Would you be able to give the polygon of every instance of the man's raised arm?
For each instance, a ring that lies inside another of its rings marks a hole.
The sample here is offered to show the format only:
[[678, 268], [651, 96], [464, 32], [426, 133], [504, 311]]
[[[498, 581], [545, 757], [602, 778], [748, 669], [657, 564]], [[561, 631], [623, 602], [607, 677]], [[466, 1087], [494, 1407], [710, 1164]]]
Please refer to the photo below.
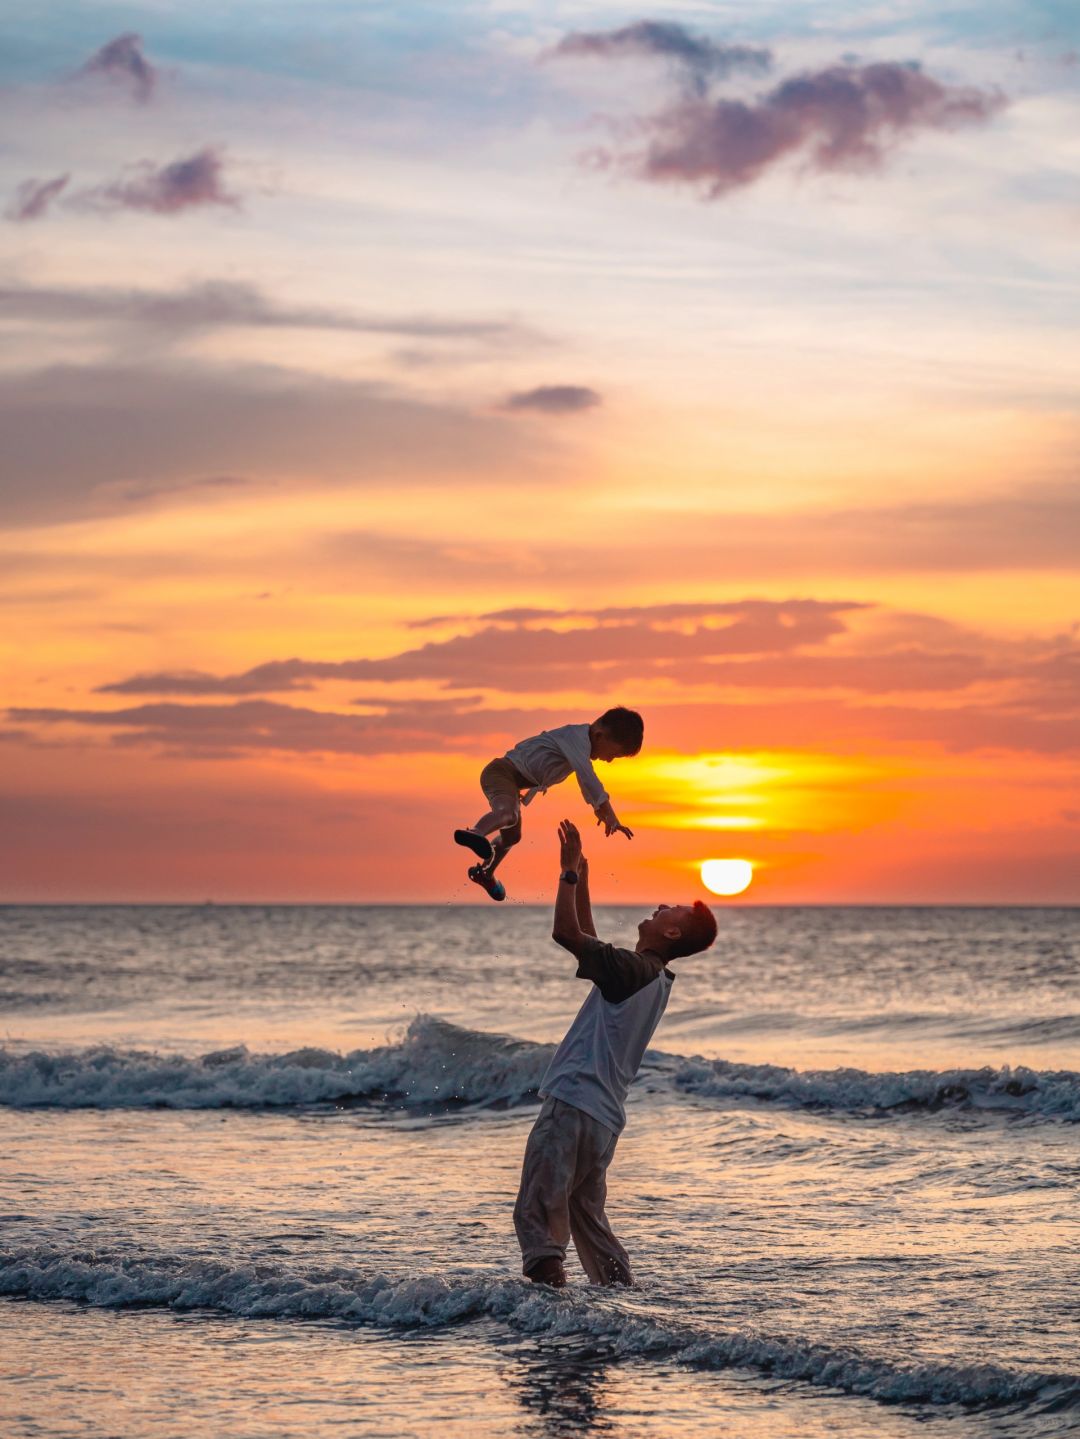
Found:
[[582, 853], [578, 863], [578, 883], [576, 887], [576, 899], [578, 923], [582, 932], [593, 938], [597, 937], [592, 913], [589, 886], [589, 868], [587, 859]]
[[[559, 827], [561, 872], [556, 897], [552, 937], [555, 941], [578, 958], [595, 936], [587, 887], [587, 865], [583, 885], [580, 870], [582, 863], [581, 839], [576, 827], [570, 820], [563, 820]], [[571, 873], [575, 876], [574, 880], [567, 878]], [[583, 889], [585, 894], [579, 895], [578, 891]]]

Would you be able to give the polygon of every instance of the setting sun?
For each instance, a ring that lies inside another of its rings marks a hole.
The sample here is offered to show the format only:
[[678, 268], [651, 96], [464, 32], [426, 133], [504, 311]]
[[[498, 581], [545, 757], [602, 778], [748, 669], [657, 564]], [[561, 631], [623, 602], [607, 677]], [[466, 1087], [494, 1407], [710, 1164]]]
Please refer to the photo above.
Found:
[[753, 865], [745, 859], [733, 858], [704, 860], [701, 865], [701, 878], [706, 887], [714, 894], [722, 896], [733, 896], [744, 892], [753, 880]]

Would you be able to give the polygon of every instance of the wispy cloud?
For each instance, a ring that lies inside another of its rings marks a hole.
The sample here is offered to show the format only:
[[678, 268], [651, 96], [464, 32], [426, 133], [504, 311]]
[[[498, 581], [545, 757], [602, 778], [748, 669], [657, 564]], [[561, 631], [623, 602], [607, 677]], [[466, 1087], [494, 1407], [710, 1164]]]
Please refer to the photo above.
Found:
[[221, 147], [208, 146], [161, 166], [149, 160], [134, 162], [120, 178], [74, 191], [69, 189], [70, 172], [46, 181], [30, 179], [19, 184], [5, 215], [7, 219], [19, 222], [40, 219], [63, 196], [63, 205], [71, 210], [104, 212], [137, 211], [169, 216], [208, 206], [240, 208], [242, 198], [227, 187], [225, 177], [225, 156]]
[[599, 406], [602, 402], [602, 396], [590, 387], [574, 385], [546, 385], [509, 395], [502, 403], [502, 409], [512, 412], [531, 411], [547, 414], [560, 414], [577, 413]]
[[80, 76], [101, 77], [123, 88], [139, 102], [146, 103], [152, 98], [161, 73], [145, 56], [141, 35], [128, 31], [106, 43], [88, 59], [78, 72]]
[[134, 210], [162, 215], [172, 215], [207, 206], [239, 208], [241, 198], [226, 188], [224, 172], [225, 160], [221, 147], [208, 146], [192, 154], [159, 167], [150, 161], [138, 162], [130, 168], [126, 177], [82, 192], [72, 201], [102, 211]]
[[210, 475], [175, 481], [137, 481], [116, 486], [115, 491], [117, 498], [133, 505], [152, 500], [179, 495], [189, 496], [200, 493], [233, 492], [249, 487], [253, 482], [246, 477], [227, 475]]
[[573, 32], [565, 36], [548, 54], [549, 58], [585, 58], [610, 59], [657, 57], [673, 63], [692, 93], [704, 94], [711, 81], [723, 79], [736, 72], [763, 74], [772, 65], [772, 53], [764, 48], [717, 42], [704, 35], [695, 34], [677, 22], [642, 20], [614, 30], [594, 32]]
[[174, 753], [219, 758], [270, 751], [367, 755], [433, 752], [448, 748], [454, 738], [466, 735], [511, 739], [518, 729], [534, 720], [535, 711], [477, 712], [467, 708], [468, 701], [397, 703], [366, 700], [361, 703], [378, 712], [363, 715], [314, 709], [267, 700], [245, 699], [234, 703], [210, 704], [164, 702], [108, 711], [52, 707], [12, 709], [8, 715], [20, 723], [46, 726], [68, 724], [112, 731], [112, 744], [167, 746]]
[[[760, 512], [718, 510], [649, 515], [647, 523], [599, 552], [570, 534], [558, 542], [535, 542], [524, 557], [517, 545], [497, 542], [423, 541], [392, 533], [336, 532], [313, 541], [313, 553], [322, 569], [346, 575], [360, 563], [399, 586], [417, 584], [435, 576], [446, 588], [480, 577], [491, 587], [519, 586], [525, 574], [548, 589], [575, 585], [586, 568], [592, 580], [618, 590], [628, 575], [651, 563], [705, 588], [716, 574], [750, 589], [765, 582], [790, 585], [795, 578], [816, 581], [823, 575], [865, 579], [893, 575], [1072, 573], [1080, 546], [1080, 487], [1065, 481], [1057, 484], [1026, 484], [1012, 491], [931, 501]], [[515, 610], [485, 614], [484, 620], [543, 618], [544, 612]], [[463, 621], [459, 615], [442, 617], [441, 623]]]
[[17, 222], [25, 222], [40, 219], [67, 186], [70, 179], [70, 174], [64, 174], [49, 180], [28, 179], [17, 186], [14, 196], [5, 213], [7, 219]]
[[477, 615], [431, 616], [410, 621], [410, 628], [425, 628], [450, 622], [458, 624], [482, 624], [493, 622], [513, 628], [529, 628], [548, 620], [575, 620], [587, 625], [625, 625], [642, 623], [658, 627], [720, 621], [725, 623], [750, 615], [779, 617], [784, 629], [790, 628], [790, 616], [796, 612], [816, 615], [825, 610], [833, 614], [868, 608], [863, 604], [849, 601], [829, 602], [795, 600], [786, 602], [749, 600], [726, 603], [714, 602], [676, 602], [646, 605], [623, 605], [598, 608], [546, 608], [530, 606], [516, 606], [483, 612]]
[[449, 318], [422, 314], [356, 313], [348, 310], [277, 302], [253, 284], [237, 281], [209, 280], [168, 291], [98, 287], [0, 286], [0, 317], [56, 323], [84, 324], [89, 322], [139, 329], [160, 338], [224, 328], [282, 329], [312, 329], [420, 338], [433, 341], [456, 340], [495, 345], [540, 345], [544, 339], [538, 332], [513, 319]]
[[756, 180], [769, 168], [792, 153], [802, 152], [813, 169], [824, 170], [871, 168], [881, 163], [890, 146], [920, 129], [952, 129], [989, 120], [1004, 104], [1003, 97], [973, 88], [944, 85], [913, 65], [881, 62], [858, 66], [837, 66], [787, 79], [755, 104], [723, 99], [677, 106], [652, 120], [653, 138], [641, 162], [640, 174], [648, 180], [702, 184], [711, 199]]
[[[634, 133], [647, 136], [644, 148], [600, 149], [589, 152], [589, 164], [622, 169], [644, 181], [693, 185], [711, 200], [753, 183], [782, 162], [799, 156], [809, 169], [821, 172], [879, 168], [895, 147], [921, 131], [948, 130], [987, 123], [1008, 103], [1002, 92], [946, 83], [926, 73], [917, 62], [877, 61], [863, 64], [852, 61], [791, 75], [754, 100], [719, 96], [711, 91], [711, 82], [725, 77], [723, 67], [698, 65], [693, 93], [635, 122]], [[651, 43], [638, 26], [627, 30], [586, 37], [568, 36], [556, 53], [637, 54]], [[676, 26], [669, 54], [685, 41], [692, 55], [693, 45]]]
[[[1080, 648], [1074, 635], [1002, 641], [933, 616], [887, 611], [864, 603], [802, 599], [612, 607], [590, 611], [507, 608], [453, 621], [459, 632], [391, 656], [322, 661], [296, 657], [221, 676], [197, 670], [137, 674], [98, 687], [98, 694], [175, 697], [122, 709], [10, 709], [7, 720], [20, 726], [70, 723], [113, 730], [122, 742], [381, 753], [490, 748], [490, 742], [558, 722], [567, 702], [555, 697], [573, 692], [584, 710], [609, 702], [643, 703], [655, 744], [662, 748], [700, 744], [701, 734], [727, 747], [791, 745], [793, 705], [804, 742], [826, 747], [927, 742], [954, 751], [994, 748], [1062, 755], [1080, 749]], [[362, 715], [309, 709], [259, 697], [312, 690], [326, 683], [431, 684], [444, 693], [426, 699], [369, 693], [352, 697]], [[484, 700], [483, 693], [529, 696], [519, 708]]]
[[[567, 721], [567, 707], [529, 706], [511, 710], [448, 711], [440, 717], [428, 714], [364, 716], [260, 700], [242, 700], [235, 703], [204, 704], [158, 703], [113, 710], [66, 708], [12, 708], [7, 717], [21, 726], [75, 726], [110, 732], [113, 745], [167, 747], [171, 753], [212, 758], [239, 758], [268, 752], [385, 755], [447, 752], [485, 754], [526, 734]], [[802, 743], [833, 750], [915, 744], [933, 745], [954, 753], [991, 750], [1060, 755], [1080, 753], [1080, 726], [1075, 708], [1070, 714], [1043, 713], [1036, 707], [973, 702], [961, 691], [950, 704], [939, 701], [930, 709], [923, 702], [854, 704], [832, 697], [798, 699], [798, 731], [793, 731], [792, 702], [789, 696], [721, 703], [661, 702], [645, 707], [651, 747], [691, 750], [707, 735], [727, 751], [791, 747], [794, 733]], [[11, 730], [11, 742], [33, 743], [33, 731]], [[577, 706], [583, 719], [607, 702], [599, 698], [592, 706]]]
[[[818, 644], [804, 636], [785, 652], [779, 641], [752, 637], [742, 628], [727, 652], [721, 639], [646, 626], [670, 642], [666, 660], [654, 651], [627, 665], [612, 663], [612, 634], [640, 646], [644, 629], [636, 624], [574, 631], [575, 689], [588, 697], [572, 708], [586, 715], [609, 701], [639, 703], [641, 684], [665, 675], [695, 687], [676, 699], [662, 694], [646, 705], [651, 749], [699, 749], [703, 736], [724, 750], [790, 748], [795, 732], [801, 745], [830, 750], [919, 744], [956, 752], [992, 750], [1062, 755], [1080, 752], [1080, 651], [1072, 641], [1051, 638], [1011, 645], [956, 630], [930, 617], [892, 615], [891, 622], [900, 641], [873, 649], [874, 635], [857, 636], [840, 624]], [[173, 752], [216, 758], [266, 752], [365, 754], [480, 753], [567, 718], [567, 703], [529, 703], [516, 707], [485, 705], [479, 693], [421, 699], [354, 695], [349, 710], [314, 708], [255, 697], [258, 691], [306, 689], [322, 679], [414, 680], [444, 670], [436, 656], [460, 658], [461, 646], [449, 641], [382, 662], [292, 660], [262, 665], [241, 675], [217, 677], [193, 671], [139, 676], [100, 688], [102, 692], [183, 696], [109, 710], [78, 707], [15, 707], [7, 711], [14, 741], [66, 726], [109, 732], [112, 744], [167, 747]], [[557, 651], [564, 632], [502, 630], [520, 665], [535, 664], [556, 687], [564, 680]], [[507, 689], [535, 690], [535, 684], [517, 685], [505, 649], [496, 656]], [[911, 636], [935, 631], [954, 648], [911, 643]], [[493, 657], [490, 629], [467, 639]], [[597, 660], [591, 665], [580, 657], [586, 643]]]
[[[506, 612], [480, 619], [480, 628], [386, 657], [325, 662], [296, 659], [268, 662], [240, 675], [222, 677], [160, 674], [136, 676], [101, 687], [103, 693], [173, 693], [177, 682], [182, 693], [224, 694], [243, 692], [280, 692], [311, 687], [312, 681], [339, 680], [378, 682], [428, 681], [452, 689], [488, 688], [523, 693], [578, 689], [666, 674], [699, 678], [698, 668], [722, 657], [793, 653], [845, 631], [844, 615], [863, 607], [851, 602], [749, 600], [744, 602], [608, 609], [588, 616], [572, 612]], [[554, 618], [570, 623], [558, 629], [535, 621]]]
[[129, 506], [124, 487], [183, 483], [208, 475], [241, 475], [267, 483], [335, 485], [431, 486], [466, 473], [480, 486], [500, 482], [511, 468], [519, 475], [553, 474], [551, 444], [500, 414], [474, 414], [459, 405], [428, 403], [373, 382], [353, 381], [262, 365], [147, 362], [139, 365], [57, 366], [25, 374], [0, 374], [0, 510], [8, 524], [67, 522], [78, 515], [121, 513]]

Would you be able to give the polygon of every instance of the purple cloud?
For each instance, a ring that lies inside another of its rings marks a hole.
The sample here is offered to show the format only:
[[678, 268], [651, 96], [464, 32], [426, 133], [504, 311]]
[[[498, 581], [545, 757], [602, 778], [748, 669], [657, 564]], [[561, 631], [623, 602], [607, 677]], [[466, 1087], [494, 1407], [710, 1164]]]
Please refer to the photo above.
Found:
[[113, 83], [127, 87], [135, 99], [142, 103], [148, 102], [153, 95], [160, 73], [147, 59], [143, 52], [141, 36], [133, 31], [120, 35], [103, 46], [84, 64], [79, 73], [84, 76], [101, 76]]
[[611, 31], [595, 32], [576, 32], [566, 35], [550, 53], [550, 58], [615, 58], [659, 57], [672, 61], [681, 68], [693, 93], [703, 94], [711, 80], [722, 79], [739, 70], [760, 74], [768, 70], [773, 62], [771, 52], [767, 49], [714, 42], [705, 36], [694, 34], [678, 23], [644, 20]]
[[501, 408], [510, 412], [533, 411], [548, 414], [560, 414], [575, 413], [599, 406], [602, 402], [602, 396], [590, 387], [570, 385], [551, 385], [537, 387], [530, 390], [509, 395], [502, 404]]
[[[506, 635], [524, 651], [539, 634], [539, 649], [518, 658], [548, 665], [548, 678], [561, 688], [563, 658], [576, 675], [568, 687], [590, 684], [596, 705], [634, 699], [626, 683], [666, 672], [711, 688], [712, 696], [652, 702], [647, 712], [655, 746], [685, 748], [688, 735], [722, 734], [727, 747], [791, 745], [793, 705], [797, 704], [799, 735], [832, 748], [863, 744], [869, 731], [888, 741], [931, 743], [956, 751], [1001, 748], [1055, 754], [1078, 751], [1080, 686], [1059, 705], [1056, 687], [1041, 683], [1039, 658], [975, 635], [969, 650], [937, 650], [909, 643], [854, 652], [825, 649], [807, 633], [786, 652], [778, 642], [743, 633], [725, 645], [723, 629], [705, 637], [673, 635], [668, 654], [612, 665], [613, 647], [597, 638], [612, 633], [595, 627], [586, 637], [600, 663], [589, 666], [576, 646], [564, 657], [552, 631]], [[173, 752], [209, 758], [279, 751], [378, 754], [450, 751], [482, 752], [503, 740], [565, 720], [566, 705], [486, 708], [477, 694], [431, 699], [397, 699], [363, 694], [349, 703], [367, 714], [318, 709], [244, 696], [236, 678], [189, 675], [188, 695], [219, 694], [227, 703], [159, 701], [112, 710], [77, 708], [11, 708], [5, 718], [16, 726], [77, 725], [110, 731], [115, 746], [169, 746]], [[247, 677], [278, 675], [349, 678], [360, 670], [363, 660], [321, 664], [295, 660], [261, 667]], [[168, 691], [170, 676], [161, 675], [103, 688], [112, 691]], [[388, 662], [373, 661], [365, 672], [370, 679], [418, 678], [430, 668], [408, 664], [404, 673], [371, 673]], [[0, 730], [0, 737], [22, 742], [35, 731]], [[440, 646], [430, 646], [394, 660], [432, 657]], [[853, 636], [837, 625], [830, 636], [849, 646]], [[644, 638], [638, 626], [620, 626], [633, 643]], [[499, 660], [505, 677], [514, 666], [504, 651]], [[488, 649], [490, 630], [472, 638]], [[1080, 661], [1080, 651], [1052, 657]], [[250, 689], [288, 687], [265, 682]], [[620, 640], [617, 651], [625, 657], [629, 648]]]
[[5, 214], [8, 219], [17, 222], [26, 222], [41, 218], [67, 185], [70, 178], [68, 173], [52, 179], [43, 181], [29, 179], [21, 183], [16, 189], [14, 197]]
[[[556, 714], [545, 710], [475, 710], [461, 708], [471, 700], [397, 702], [371, 699], [360, 702], [381, 712], [363, 715], [312, 709], [265, 700], [245, 699], [223, 704], [161, 702], [108, 711], [71, 708], [30, 708], [9, 711], [11, 716], [36, 725], [73, 724], [113, 731], [110, 742], [119, 746], [168, 746], [176, 753], [205, 758], [236, 757], [270, 750], [297, 753], [331, 753], [361, 755], [440, 751], [464, 739], [511, 739], [539, 716], [542, 723], [556, 723]], [[7, 732], [12, 741], [26, 740], [18, 730]]]
[[517, 321], [467, 317], [449, 318], [423, 314], [361, 313], [304, 304], [280, 304], [250, 283], [231, 280], [208, 280], [169, 291], [91, 287], [0, 285], [0, 312], [25, 319], [78, 324], [89, 322], [139, 328], [152, 333], [160, 342], [189, 333], [224, 327], [327, 329], [376, 334], [418, 336], [430, 341], [460, 341], [477, 345], [509, 346], [545, 344], [544, 337]]
[[239, 207], [239, 198], [226, 189], [223, 180], [224, 158], [219, 148], [208, 146], [200, 151], [159, 168], [147, 161], [134, 166], [129, 177], [84, 193], [82, 199], [96, 208], [111, 210], [129, 209], [160, 214], [172, 214], [207, 205]]
[[[522, 476], [522, 483], [553, 483], [563, 472], [546, 436], [503, 415], [473, 413], [466, 408], [422, 402], [379, 383], [259, 365], [190, 362], [164, 363], [142, 356], [126, 364], [62, 364], [25, 372], [0, 371], [0, 511], [5, 525], [69, 523], [76, 515], [126, 513], [132, 501], [128, 486], [156, 488], [218, 475], [246, 476], [262, 486], [305, 486], [304, 476], [318, 474], [321, 484], [356, 486], [394, 484], [402, 490], [458, 481], [466, 471], [473, 485], [504, 486], [508, 472]], [[402, 555], [392, 541], [375, 541], [371, 564], [384, 571]], [[357, 541], [346, 535], [343, 545], [354, 552], [349, 571], [355, 571]], [[11, 563], [12, 542], [0, 558], [0, 569]], [[406, 546], [423, 565], [422, 547]]]
[[[863, 744], [869, 732], [888, 741], [930, 743], [958, 751], [997, 747], [1058, 755], [1080, 748], [1080, 650], [1073, 635], [1005, 642], [932, 616], [885, 611], [862, 602], [799, 599], [609, 607], [593, 611], [518, 609], [472, 617], [473, 630], [389, 656], [329, 661], [286, 659], [225, 677], [194, 671], [137, 675], [99, 688], [98, 693], [164, 697], [109, 710], [82, 708], [11, 708], [4, 718], [13, 726], [49, 727], [69, 723], [111, 731], [111, 744], [164, 746], [203, 757], [277, 751], [371, 754], [489, 750], [498, 742], [566, 719], [567, 706], [533, 698], [566, 690], [591, 696], [577, 707], [587, 715], [610, 702], [634, 703], [643, 686], [662, 679], [700, 688], [697, 693], [654, 698], [647, 706], [653, 745], [684, 748], [690, 735], [722, 734], [727, 747], [790, 745], [794, 714], [799, 735], [832, 748]], [[422, 698], [364, 692], [330, 711], [259, 697], [279, 691], [311, 690], [319, 682], [359, 680], [381, 687], [423, 681], [462, 692]], [[487, 707], [481, 692], [518, 692], [514, 707]]]
[[216, 676], [200, 672], [142, 674], [99, 687], [98, 693], [216, 695], [266, 694], [310, 689], [315, 681], [338, 680], [386, 683], [427, 680], [447, 689], [495, 688], [507, 692], [528, 693], [632, 681], [645, 674], [717, 679], [716, 662], [727, 658], [792, 654], [846, 632], [845, 615], [865, 607], [855, 602], [750, 601], [612, 608], [586, 615], [571, 611], [535, 611], [535, 618], [579, 619], [575, 628], [560, 629], [534, 624], [534, 617], [491, 623], [481, 619], [482, 628], [381, 658], [317, 661], [296, 658], [266, 662], [238, 675]]
[[801, 152], [816, 170], [867, 169], [882, 163], [888, 148], [918, 130], [948, 130], [989, 121], [1007, 101], [1000, 93], [940, 83], [913, 64], [877, 62], [863, 65], [834, 65], [819, 71], [792, 76], [755, 101], [699, 97], [684, 100], [641, 122], [652, 137], [646, 151], [617, 156], [601, 152], [604, 163], [623, 162], [640, 178], [655, 182], [684, 183], [703, 186], [707, 199], [753, 183], [783, 159]]

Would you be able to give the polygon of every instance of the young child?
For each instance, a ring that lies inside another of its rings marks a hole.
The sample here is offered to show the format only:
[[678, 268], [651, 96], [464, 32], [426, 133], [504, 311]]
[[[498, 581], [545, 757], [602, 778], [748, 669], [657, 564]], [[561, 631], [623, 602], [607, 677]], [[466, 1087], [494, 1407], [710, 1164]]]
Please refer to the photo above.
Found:
[[[643, 722], [640, 714], [621, 706], [610, 709], [590, 724], [569, 724], [523, 740], [501, 757], [491, 760], [480, 774], [480, 784], [490, 808], [472, 827], [455, 830], [454, 841], [472, 850], [480, 861], [467, 872], [494, 900], [505, 900], [505, 889], [494, 873], [510, 849], [521, 840], [521, 806], [575, 772], [584, 798], [593, 808], [608, 837], [619, 831], [632, 839], [632, 831], [620, 823], [591, 762], [597, 759], [607, 762], [639, 753], [643, 738]], [[497, 830], [498, 838], [493, 846], [486, 836]]]
[[606, 1173], [625, 1122], [625, 1097], [668, 1001], [674, 977], [666, 963], [707, 950], [717, 935], [716, 919], [701, 901], [682, 906], [660, 906], [639, 924], [635, 950], [620, 949], [597, 939], [588, 890], [588, 870], [576, 827], [565, 819], [559, 829], [561, 867], [552, 938], [577, 959], [577, 977], [591, 982], [590, 991], [544, 1075], [539, 1090], [543, 1104], [527, 1142], [514, 1221], [527, 1279], [560, 1287], [566, 1283], [564, 1260], [570, 1238], [592, 1284], [632, 1284], [633, 1280], [626, 1251], [612, 1231], [605, 1215]]

